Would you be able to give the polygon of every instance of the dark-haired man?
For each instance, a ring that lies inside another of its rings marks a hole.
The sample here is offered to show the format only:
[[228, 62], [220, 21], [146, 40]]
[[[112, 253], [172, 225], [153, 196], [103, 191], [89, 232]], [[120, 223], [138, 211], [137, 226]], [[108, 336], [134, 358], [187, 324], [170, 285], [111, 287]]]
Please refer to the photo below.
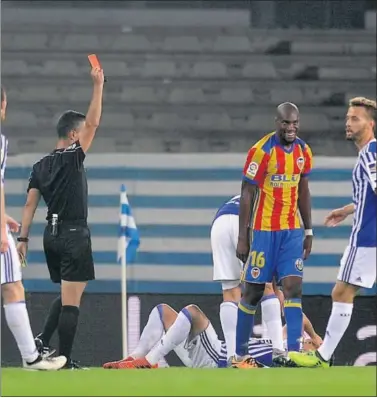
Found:
[[23, 211], [21, 232], [19, 239], [18, 250], [21, 255], [26, 255], [29, 230], [41, 195], [47, 206], [47, 218], [48, 223], [45, 229], [43, 241], [46, 260], [52, 282], [61, 284], [61, 295], [52, 304], [42, 333], [37, 337], [42, 346], [47, 346], [54, 331], [58, 326], [59, 344], [59, 352], [68, 358], [66, 367], [73, 369], [80, 368], [77, 362], [71, 359], [71, 353], [78, 322], [80, 301], [85, 288], [88, 281], [95, 279], [95, 275], [92, 254], [90, 231], [87, 225], [88, 203], [87, 198], [88, 194], [87, 181], [83, 163], [87, 152], [91, 145], [100, 122], [102, 110], [102, 99], [104, 80], [103, 69], [94, 69], [90, 72], [94, 83], [92, 99], [86, 116], [74, 111], [65, 111], [57, 123], [58, 142], [55, 150], [34, 164], [29, 181], [27, 200]]
[[377, 216], [376, 161], [376, 151], [377, 147], [375, 135], [377, 115], [377, 108], [376, 101], [362, 97], [357, 97], [350, 100], [346, 118], [346, 139], [354, 142], [359, 152], [358, 158], [352, 174], [353, 202], [341, 208], [333, 210], [325, 219], [325, 226], [334, 227], [351, 215], [353, 215], [353, 225], [348, 245], [341, 260], [337, 280], [332, 292], [332, 309], [323, 344], [317, 351], [306, 354], [295, 352], [288, 353], [290, 357], [298, 366], [309, 367], [330, 367], [330, 359], [348, 327], [352, 316], [354, 299], [360, 288], [372, 288], [376, 279], [376, 253], [377, 241], [376, 220]]

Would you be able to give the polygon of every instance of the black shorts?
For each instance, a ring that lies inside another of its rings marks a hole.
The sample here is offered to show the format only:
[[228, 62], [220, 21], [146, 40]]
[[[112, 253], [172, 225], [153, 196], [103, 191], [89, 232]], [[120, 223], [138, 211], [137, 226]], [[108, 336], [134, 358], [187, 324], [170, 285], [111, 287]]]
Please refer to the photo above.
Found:
[[83, 282], [95, 279], [94, 263], [92, 253], [91, 237], [89, 228], [86, 224], [66, 223], [59, 223], [58, 230], [58, 236], [51, 236], [51, 226], [47, 225], [44, 232], [44, 237], [43, 241], [46, 260], [50, 275], [51, 280], [55, 283], [60, 283], [61, 280], [79, 282]]

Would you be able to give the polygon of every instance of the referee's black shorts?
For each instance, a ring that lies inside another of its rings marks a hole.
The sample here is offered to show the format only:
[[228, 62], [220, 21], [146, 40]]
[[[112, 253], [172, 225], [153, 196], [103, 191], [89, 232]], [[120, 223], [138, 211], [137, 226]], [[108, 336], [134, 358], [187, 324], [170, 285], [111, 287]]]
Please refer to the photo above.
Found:
[[51, 225], [47, 225], [45, 229], [43, 243], [46, 260], [52, 282], [61, 284], [61, 280], [76, 282], [84, 282], [96, 279], [95, 278], [94, 263], [92, 253], [91, 237], [89, 228], [85, 222], [60, 222], [58, 226], [58, 236], [51, 236]]

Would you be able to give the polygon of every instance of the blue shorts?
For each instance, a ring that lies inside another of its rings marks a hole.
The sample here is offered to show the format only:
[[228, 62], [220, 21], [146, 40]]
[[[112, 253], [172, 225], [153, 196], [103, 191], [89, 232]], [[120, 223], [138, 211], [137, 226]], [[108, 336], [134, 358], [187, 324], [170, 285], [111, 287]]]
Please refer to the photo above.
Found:
[[304, 234], [302, 229], [293, 229], [295, 230], [271, 231], [253, 231], [249, 257], [245, 265], [242, 280], [251, 283], [270, 283], [275, 276], [277, 282], [288, 276], [294, 276], [303, 277], [303, 246]]

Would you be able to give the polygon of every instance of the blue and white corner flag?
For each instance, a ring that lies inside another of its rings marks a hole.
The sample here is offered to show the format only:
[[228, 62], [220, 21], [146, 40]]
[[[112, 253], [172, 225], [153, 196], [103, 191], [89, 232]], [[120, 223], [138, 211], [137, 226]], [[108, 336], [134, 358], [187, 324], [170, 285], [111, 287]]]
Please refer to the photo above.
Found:
[[127, 196], [125, 184], [121, 186], [120, 201], [120, 226], [119, 230], [118, 251], [118, 262], [120, 262], [125, 255], [126, 264], [132, 263], [136, 256], [137, 250], [140, 244], [139, 232], [136, 226], [134, 218], [131, 211]]

